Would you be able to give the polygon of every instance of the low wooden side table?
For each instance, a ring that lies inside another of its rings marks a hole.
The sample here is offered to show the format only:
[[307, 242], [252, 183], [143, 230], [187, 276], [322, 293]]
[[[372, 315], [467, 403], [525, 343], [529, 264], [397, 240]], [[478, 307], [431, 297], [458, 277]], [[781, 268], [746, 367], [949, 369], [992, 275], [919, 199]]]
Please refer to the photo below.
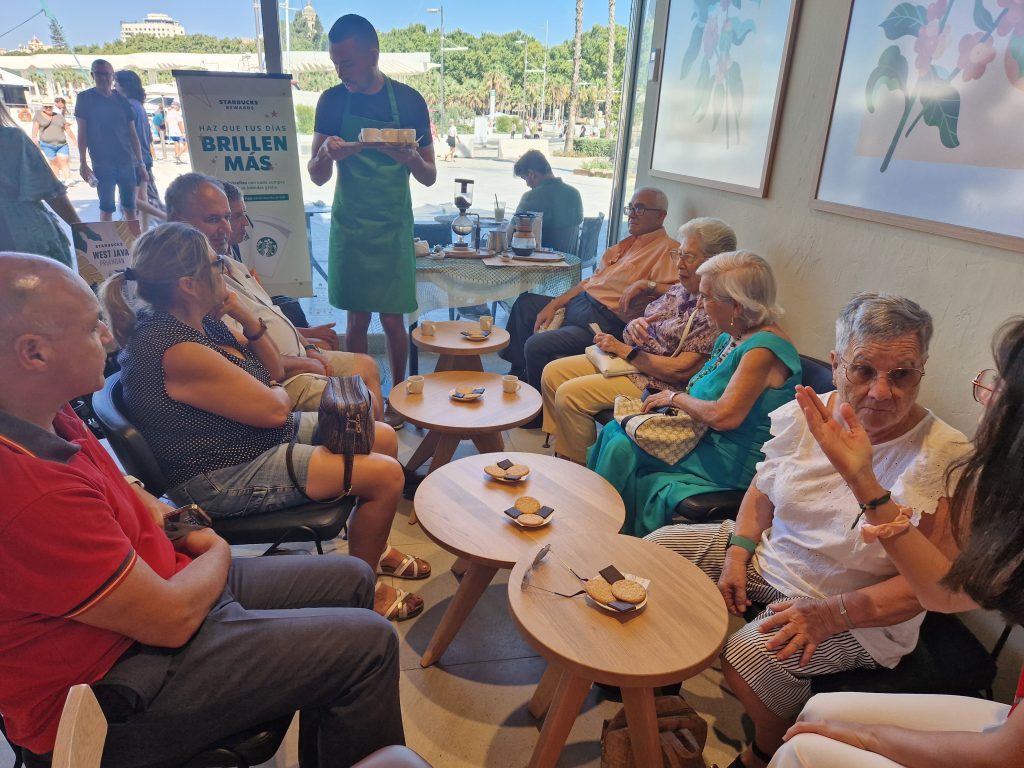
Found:
[[409, 333], [413, 343], [420, 349], [439, 354], [439, 359], [434, 372], [452, 371], [456, 370], [483, 371], [481, 356], [499, 351], [507, 347], [510, 341], [510, 334], [504, 329], [495, 325], [485, 341], [470, 341], [461, 335], [463, 331], [480, 332], [479, 323], [467, 321], [447, 321], [436, 323], [436, 333], [430, 336], [424, 336], [421, 324]]
[[508, 594], [512, 618], [528, 642], [550, 663], [530, 704], [530, 712], [540, 716], [551, 705], [529, 764], [531, 768], [554, 766], [593, 681], [621, 687], [636, 766], [658, 766], [662, 763], [653, 688], [687, 679], [712, 664], [726, 640], [728, 616], [723, 597], [713, 582], [692, 563], [671, 550], [635, 537], [591, 531], [587, 535], [553, 539], [551, 552], [531, 573], [529, 583], [568, 594], [580, 589], [578, 581], [558, 562], [559, 558], [586, 579], [607, 565], [651, 580], [646, 607], [634, 613], [610, 613], [593, 606], [582, 596], [566, 598], [521, 585], [540, 547], [536, 546], [515, 564], [509, 579]]
[[[551, 542], [554, 547], [562, 548], [561, 542], [587, 538], [598, 532], [614, 532], [620, 530], [625, 518], [625, 509], [621, 498], [612, 485], [589, 469], [561, 459], [540, 454], [513, 452], [501, 452], [463, 458], [427, 475], [415, 493], [414, 506], [421, 527], [439, 546], [465, 560], [468, 565], [456, 592], [421, 659], [421, 667], [429, 666], [440, 658], [499, 569], [512, 567], [515, 562], [536, 549], [538, 544]], [[518, 527], [502, 511], [514, 505], [515, 498], [525, 495], [532, 496], [555, 510], [551, 522], [543, 527], [528, 529]], [[508, 484], [488, 479], [482, 468], [505, 458], [530, 467], [529, 477], [520, 483]]]
[[[542, 404], [540, 392], [522, 381], [516, 393], [503, 393], [501, 374], [457, 370], [424, 375], [424, 392], [414, 395], [407, 392], [406, 382], [401, 382], [391, 390], [389, 397], [392, 408], [414, 425], [429, 430], [405, 466], [411, 473], [430, 458], [430, 472], [449, 462], [460, 441], [470, 439], [481, 453], [503, 450], [502, 432], [528, 422], [540, 411]], [[470, 402], [455, 402], [449, 396], [449, 391], [457, 387], [473, 387], [482, 386], [487, 390], [482, 397]]]

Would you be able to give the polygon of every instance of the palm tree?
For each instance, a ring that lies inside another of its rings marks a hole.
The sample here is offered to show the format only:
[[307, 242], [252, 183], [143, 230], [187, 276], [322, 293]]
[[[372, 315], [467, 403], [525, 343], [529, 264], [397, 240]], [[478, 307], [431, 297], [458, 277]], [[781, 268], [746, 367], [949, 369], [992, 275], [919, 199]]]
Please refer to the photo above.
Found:
[[613, 92], [613, 71], [616, 29], [615, 16], [615, 0], [609, 0], [609, 21], [607, 47], [605, 93], [605, 121], [606, 125], [605, 136], [611, 135], [611, 123]]
[[574, 146], [574, 137], [579, 95], [580, 71], [582, 52], [583, 18], [584, 0], [576, 0], [575, 34], [574, 41], [573, 66], [570, 95], [569, 117], [566, 132], [564, 149], [566, 154], [572, 154]]

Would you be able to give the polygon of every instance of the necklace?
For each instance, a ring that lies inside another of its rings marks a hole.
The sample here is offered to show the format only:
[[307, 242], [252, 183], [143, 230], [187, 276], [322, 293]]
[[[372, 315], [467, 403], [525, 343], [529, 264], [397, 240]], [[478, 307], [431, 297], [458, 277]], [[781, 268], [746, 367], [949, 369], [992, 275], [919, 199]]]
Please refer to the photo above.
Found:
[[737, 337], [730, 337], [730, 339], [713, 363], [704, 367], [696, 375], [692, 377], [687, 386], [685, 392], [689, 394], [693, 386], [702, 378], [708, 375], [720, 366], [736, 347], [738, 342]]

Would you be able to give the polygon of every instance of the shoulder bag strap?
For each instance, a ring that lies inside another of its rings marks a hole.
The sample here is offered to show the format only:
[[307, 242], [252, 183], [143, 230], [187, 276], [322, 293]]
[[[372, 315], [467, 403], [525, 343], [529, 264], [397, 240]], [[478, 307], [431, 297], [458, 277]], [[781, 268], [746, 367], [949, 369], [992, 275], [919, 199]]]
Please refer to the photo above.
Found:
[[698, 310], [696, 305], [688, 317], [685, 327], [675, 350], [670, 357], [676, 357], [681, 353], [683, 346], [689, 335], [695, 315]]

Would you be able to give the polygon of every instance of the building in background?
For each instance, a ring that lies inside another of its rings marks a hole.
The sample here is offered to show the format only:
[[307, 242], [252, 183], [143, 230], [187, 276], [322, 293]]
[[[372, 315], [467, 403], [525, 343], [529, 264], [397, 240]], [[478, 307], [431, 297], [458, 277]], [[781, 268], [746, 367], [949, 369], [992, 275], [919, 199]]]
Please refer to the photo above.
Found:
[[133, 35], [149, 35], [157, 37], [172, 37], [185, 35], [185, 30], [182, 24], [166, 14], [158, 13], [151, 13], [146, 15], [145, 20], [138, 22], [121, 21], [121, 42], [125, 41]]

